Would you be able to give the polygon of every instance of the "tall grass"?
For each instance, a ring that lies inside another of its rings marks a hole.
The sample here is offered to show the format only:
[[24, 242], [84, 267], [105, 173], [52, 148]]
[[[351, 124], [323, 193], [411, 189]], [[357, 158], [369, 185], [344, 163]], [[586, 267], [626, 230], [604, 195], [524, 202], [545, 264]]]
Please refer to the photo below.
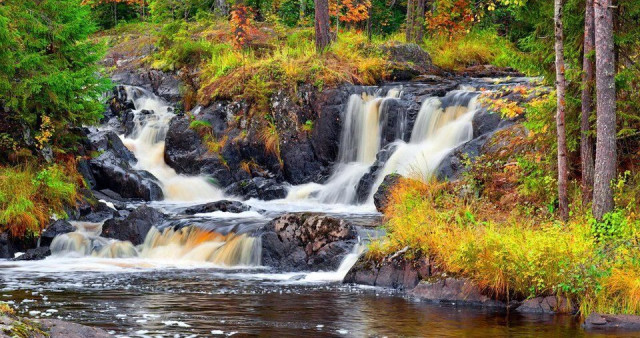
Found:
[[20, 237], [31, 234], [36, 236], [47, 225], [51, 216], [55, 214], [61, 217], [66, 217], [65, 206], [73, 204], [78, 197], [76, 185], [80, 179], [73, 164], [64, 165], [56, 164], [38, 169], [34, 166], [28, 165], [16, 167], [0, 167], [0, 231], [9, 231], [13, 237]]

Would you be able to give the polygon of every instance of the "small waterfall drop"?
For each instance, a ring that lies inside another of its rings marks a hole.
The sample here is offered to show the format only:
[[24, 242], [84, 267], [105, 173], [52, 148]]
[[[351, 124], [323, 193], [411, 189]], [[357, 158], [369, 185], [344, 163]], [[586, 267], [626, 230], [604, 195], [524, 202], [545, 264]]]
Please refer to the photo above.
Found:
[[102, 224], [97, 223], [93, 224], [93, 230], [88, 230], [79, 222], [73, 222], [78, 231], [56, 236], [51, 245], [52, 256], [81, 257], [90, 256], [104, 258], [143, 258], [158, 261], [212, 263], [219, 266], [260, 266], [261, 254], [261, 244], [260, 239], [241, 234], [230, 233], [225, 235], [191, 226], [178, 229], [168, 228], [162, 231], [152, 228], [147, 235], [143, 244], [136, 247], [129, 242], [105, 238], [99, 236]]
[[133, 102], [135, 107], [134, 114], [134, 121], [135, 127], [130, 135], [121, 137], [126, 147], [130, 149], [138, 160], [136, 169], [146, 170], [153, 174], [160, 182], [166, 199], [176, 201], [200, 201], [217, 200], [223, 198], [222, 191], [208, 182], [205, 177], [178, 175], [175, 170], [167, 165], [164, 160], [165, 139], [171, 119], [175, 116], [172, 112], [169, 104], [149, 91], [136, 87], [126, 86], [127, 95]]

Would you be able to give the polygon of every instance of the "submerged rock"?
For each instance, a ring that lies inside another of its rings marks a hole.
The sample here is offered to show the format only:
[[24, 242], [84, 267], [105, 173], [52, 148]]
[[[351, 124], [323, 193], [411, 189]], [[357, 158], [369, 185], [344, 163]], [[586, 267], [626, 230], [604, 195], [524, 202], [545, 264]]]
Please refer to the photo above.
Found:
[[567, 298], [558, 296], [542, 296], [524, 300], [516, 309], [516, 311], [524, 313], [573, 313], [577, 310]]
[[640, 331], [640, 316], [628, 315], [609, 315], [605, 314], [591, 313], [585, 320], [582, 326], [585, 330], [594, 331]]
[[102, 228], [102, 237], [117, 239], [123, 241], [129, 241], [134, 245], [142, 244], [147, 234], [152, 227], [159, 227], [163, 224], [167, 217], [166, 215], [155, 209], [145, 205], [143, 205], [132, 211], [124, 218], [115, 218], [105, 221]]
[[356, 229], [350, 224], [343, 220], [327, 216], [308, 214], [286, 214], [273, 220], [262, 229], [261, 237], [262, 247], [262, 265], [276, 268], [283, 271], [316, 271], [320, 270], [329, 271], [337, 270], [344, 256], [352, 250], [357, 241]]

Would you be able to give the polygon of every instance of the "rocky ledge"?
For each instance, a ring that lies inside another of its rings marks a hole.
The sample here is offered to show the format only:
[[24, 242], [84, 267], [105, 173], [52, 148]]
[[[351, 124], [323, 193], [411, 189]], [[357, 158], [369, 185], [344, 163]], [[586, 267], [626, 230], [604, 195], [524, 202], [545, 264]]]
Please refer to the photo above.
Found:
[[0, 337], [32, 337], [37, 338], [41, 337], [62, 338], [93, 338], [112, 337], [109, 333], [101, 329], [78, 324], [55, 319], [39, 319], [31, 320], [18, 317], [11, 315], [6, 315], [0, 314]]

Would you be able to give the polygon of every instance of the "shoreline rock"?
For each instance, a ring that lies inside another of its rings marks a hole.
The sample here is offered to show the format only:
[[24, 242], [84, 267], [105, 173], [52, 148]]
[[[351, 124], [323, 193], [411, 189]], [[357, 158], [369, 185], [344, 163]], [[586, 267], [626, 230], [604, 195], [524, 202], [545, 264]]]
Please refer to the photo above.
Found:
[[102, 329], [56, 319], [29, 319], [17, 317], [12, 315], [0, 314], [0, 337], [13, 336], [43, 337], [60, 338], [101, 338], [112, 337], [109, 333]]

